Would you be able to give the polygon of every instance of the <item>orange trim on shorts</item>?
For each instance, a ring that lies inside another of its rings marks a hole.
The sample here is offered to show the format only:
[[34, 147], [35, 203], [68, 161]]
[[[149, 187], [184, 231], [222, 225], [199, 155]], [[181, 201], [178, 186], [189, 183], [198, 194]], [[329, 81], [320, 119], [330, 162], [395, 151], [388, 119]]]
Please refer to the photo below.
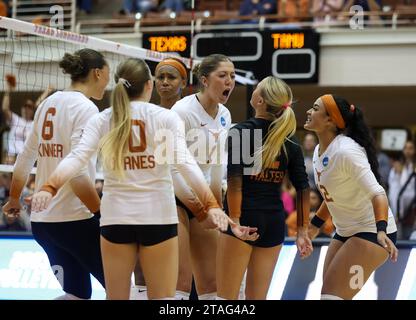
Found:
[[155, 72], [156, 73], [159, 68], [166, 65], [171, 66], [178, 70], [178, 71], [182, 77], [182, 78], [186, 80], [187, 78], [187, 73], [185, 68], [180, 62], [176, 60], [171, 58], [168, 58], [158, 63], [156, 67]]
[[321, 96], [321, 99], [330, 117], [334, 122], [338, 128], [343, 129], [345, 128], [345, 122], [335, 101], [332, 95], [328, 94]]

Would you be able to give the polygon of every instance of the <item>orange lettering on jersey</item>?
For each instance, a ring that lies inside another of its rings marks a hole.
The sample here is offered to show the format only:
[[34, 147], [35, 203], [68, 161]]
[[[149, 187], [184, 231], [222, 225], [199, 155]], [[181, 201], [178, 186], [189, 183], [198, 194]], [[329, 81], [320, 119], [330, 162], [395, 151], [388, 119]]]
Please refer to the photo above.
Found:
[[261, 182], [280, 183], [281, 183], [285, 175], [285, 171], [272, 170], [266, 169], [268, 170], [263, 171], [257, 175], [251, 176], [250, 179], [256, 181]]
[[329, 193], [326, 188], [326, 187], [320, 184], [318, 184], [320, 190], [322, 195], [326, 202], [334, 202], [333, 198], [330, 197]]
[[319, 183], [320, 181], [320, 179], [322, 172], [319, 172], [316, 168], [315, 170], [317, 174], [318, 180]]
[[326, 187], [321, 184], [320, 183], [320, 179], [323, 171], [319, 172], [315, 167], [316, 174], [317, 172], [318, 182], [318, 186], [322, 196], [324, 198], [326, 202], [333, 202], [334, 200], [330, 197], [329, 193], [326, 188]]
[[155, 163], [154, 156], [152, 155], [146, 156], [148, 155], [142, 155], [140, 156], [126, 156], [124, 159], [124, 169], [127, 170], [149, 169], [151, 169], [155, 167]]
[[129, 139], [129, 151], [132, 153], [137, 152], [141, 152], [145, 151], [147, 145], [146, 142], [145, 127], [145, 123], [140, 120], [134, 119], [131, 121], [132, 125], [132, 129], [137, 126], [139, 129], [140, 142], [138, 146], [134, 146], [133, 141], [133, 133], [131, 132]]
[[279, 167], [280, 163], [280, 161], [274, 161], [271, 167], [271, 168], [276, 169]]
[[42, 127], [42, 138], [45, 140], [51, 140], [53, 136], [53, 122], [51, 118], [56, 114], [56, 110], [54, 107], [50, 107], [45, 114], [44, 121]]
[[148, 156], [148, 160], [149, 164], [148, 168], [151, 169], [155, 167], [155, 162], [154, 157], [155, 156], [152, 155]]
[[63, 146], [64, 145], [60, 144], [40, 143], [38, 149], [38, 153], [40, 157], [48, 157], [59, 158], [63, 158]]

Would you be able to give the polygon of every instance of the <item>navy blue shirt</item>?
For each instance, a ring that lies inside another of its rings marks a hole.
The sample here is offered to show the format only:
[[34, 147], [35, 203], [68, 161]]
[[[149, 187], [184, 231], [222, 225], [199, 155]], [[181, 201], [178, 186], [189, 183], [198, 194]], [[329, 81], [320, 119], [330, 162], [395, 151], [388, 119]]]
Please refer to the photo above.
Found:
[[252, 0], [244, 0], [241, 5], [240, 8], [240, 15], [245, 15], [260, 14], [258, 15], [267, 14], [272, 14], [277, 13], [276, 4], [276, 0], [261, 0], [256, 4], [253, 3]]
[[[241, 211], [257, 211], [268, 212], [283, 211], [284, 209], [281, 199], [281, 184], [287, 171], [290, 179], [296, 190], [301, 190], [309, 188], [308, 178], [305, 170], [304, 159], [301, 147], [293, 137], [285, 143], [287, 155], [282, 151], [274, 164], [273, 168], [267, 168], [259, 173], [251, 175], [245, 173], [253, 168], [254, 161], [247, 159], [253, 156], [257, 148], [261, 146], [272, 122], [264, 119], [256, 118], [252, 118], [239, 124], [230, 129], [229, 136], [227, 142], [228, 154], [227, 177], [242, 177], [242, 202]], [[256, 128], [261, 133], [256, 136], [255, 132]], [[229, 211], [225, 200], [225, 210]], [[234, 137], [239, 135], [239, 139]]]

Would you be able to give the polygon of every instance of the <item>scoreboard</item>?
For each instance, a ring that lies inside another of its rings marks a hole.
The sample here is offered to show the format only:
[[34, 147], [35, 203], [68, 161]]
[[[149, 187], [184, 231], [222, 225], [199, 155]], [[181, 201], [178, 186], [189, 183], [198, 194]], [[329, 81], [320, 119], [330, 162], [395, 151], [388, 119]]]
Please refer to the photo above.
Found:
[[[305, 29], [285, 29], [281, 30], [247, 31], [220, 31], [195, 33], [193, 40], [193, 57], [198, 60], [214, 53], [221, 53], [228, 56], [234, 63], [236, 68], [246, 71], [251, 72], [256, 79], [260, 80], [266, 76], [273, 75], [291, 83], [318, 83], [319, 39], [319, 34], [313, 30]], [[143, 48], [167, 53], [171, 52], [186, 57], [190, 57], [191, 47], [191, 38], [189, 33], [165, 32], [161, 33], [143, 33]]]

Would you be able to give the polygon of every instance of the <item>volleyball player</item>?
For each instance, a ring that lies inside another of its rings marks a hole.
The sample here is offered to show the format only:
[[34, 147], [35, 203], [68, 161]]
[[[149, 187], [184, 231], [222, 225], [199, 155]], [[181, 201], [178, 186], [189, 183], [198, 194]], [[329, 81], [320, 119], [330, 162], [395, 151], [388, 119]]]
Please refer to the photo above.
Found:
[[[218, 202], [222, 206], [222, 187], [223, 169], [225, 142], [231, 123], [231, 114], [224, 105], [228, 100], [235, 86], [235, 72], [234, 65], [228, 57], [218, 54], [213, 54], [203, 59], [200, 64], [196, 65], [193, 70], [194, 77], [199, 81], [200, 89], [197, 93], [185, 97], [177, 102], [172, 108], [184, 122], [187, 136], [188, 148], [195, 157], [208, 183]], [[189, 213], [185, 224], [189, 237], [189, 248], [191, 256], [191, 265], [199, 300], [208, 300], [215, 299], [216, 293], [216, 255], [218, 235], [218, 230], [204, 230], [189, 211], [196, 212], [202, 210], [190, 187], [185, 183], [180, 183], [182, 177], [178, 177], [175, 181], [175, 193], [178, 199], [177, 204]], [[190, 286], [182, 294], [188, 296]]]
[[[302, 258], [308, 256], [312, 250], [312, 245], [307, 233], [309, 209], [309, 186], [301, 147], [291, 139], [296, 130], [296, 119], [292, 107], [292, 93], [290, 87], [280, 79], [271, 76], [262, 80], [252, 94], [250, 103], [255, 111], [254, 117], [237, 125], [230, 130], [228, 145], [228, 166], [227, 177], [228, 185], [226, 197], [226, 211], [234, 222], [257, 227], [258, 239], [238, 239], [229, 231], [220, 235], [218, 250], [217, 283], [219, 299], [237, 299], [243, 276], [247, 271], [245, 294], [247, 300], [262, 300], [266, 298], [285, 235], [285, 212], [280, 195], [281, 186], [286, 170], [297, 192], [297, 238], [296, 242]], [[248, 161], [247, 155], [255, 155], [253, 159]]]
[[[82, 49], [72, 54], [66, 53], [59, 64], [65, 74], [70, 74], [72, 82], [67, 90], [57, 92], [50, 96], [39, 106], [35, 116], [33, 127], [21, 153], [17, 158], [13, 174], [9, 201], [3, 208], [4, 213], [15, 214], [20, 210], [19, 198], [35, 161], [37, 161], [36, 188], [37, 192], [53, 171], [63, 159], [80, 141], [82, 133], [89, 119], [98, 113], [98, 108], [89, 98], [102, 99], [109, 80], [109, 67], [102, 54], [90, 49]], [[51, 266], [58, 278], [65, 293], [60, 299], [89, 299], [92, 293], [90, 273], [104, 286], [104, 276], [100, 251], [99, 222], [92, 214], [99, 210], [100, 201], [94, 187], [96, 156], [92, 155], [85, 168], [64, 185], [51, 202], [48, 208], [37, 213], [32, 212], [31, 216], [33, 236], [46, 252]]]
[[[397, 230], [394, 218], [388, 204], [387, 197], [379, 182], [378, 164], [376, 156], [376, 149], [369, 129], [364, 119], [361, 109], [351, 104], [343, 98], [328, 94], [319, 97], [307, 112], [307, 120], [304, 126], [307, 130], [314, 131], [318, 137], [319, 142], [314, 151], [313, 161], [316, 183], [323, 197], [324, 201], [311, 222], [309, 234], [313, 239], [319, 232], [319, 228], [330, 215], [335, 226], [336, 233], [330, 243], [325, 260], [323, 274], [323, 286], [321, 292], [321, 299], [330, 300], [352, 299], [356, 295], [372, 273], [390, 257], [392, 261], [397, 261], [398, 251], [395, 245], [397, 234]], [[351, 285], [353, 276], [359, 276], [361, 285]]]
[[[158, 63], [155, 69], [155, 87], [160, 99], [159, 105], [164, 108], [169, 109], [182, 97], [182, 91], [186, 86], [188, 77], [186, 67], [180, 60], [173, 58], [167, 58]], [[180, 300], [185, 299], [189, 299], [189, 292], [191, 291], [192, 277], [192, 273], [190, 261], [189, 246], [189, 237], [188, 230], [189, 220], [183, 207], [177, 206], [178, 216], [179, 220], [178, 229], [179, 257], [179, 268], [177, 290], [174, 298]], [[135, 300], [147, 300], [147, 292], [142, 270], [141, 270], [139, 260], [136, 265], [134, 273], [135, 277], [135, 285], [131, 288], [130, 299]], [[175, 186], [176, 178], [173, 182]], [[177, 173], [176, 177], [180, 176]]]
[[[64, 159], [39, 192], [33, 196], [32, 205], [34, 211], [43, 209], [62, 186], [87, 163], [92, 154], [99, 148], [103, 161], [104, 185], [101, 209], [101, 246], [105, 276], [107, 299], [129, 299], [131, 277], [138, 255], [146, 281], [149, 299], [174, 299], [178, 270], [177, 215], [170, 172], [170, 156], [173, 156], [174, 164], [181, 174], [196, 193], [204, 207], [197, 218], [204, 227], [225, 230], [229, 222], [205, 181], [201, 172], [186, 147], [182, 122], [175, 113], [155, 105], [149, 103], [153, 87], [149, 68], [142, 59], [129, 59], [119, 65], [115, 74], [116, 85], [112, 94], [112, 107], [93, 117], [86, 127], [79, 146]], [[251, 231], [251, 228], [241, 229], [243, 235]]]

